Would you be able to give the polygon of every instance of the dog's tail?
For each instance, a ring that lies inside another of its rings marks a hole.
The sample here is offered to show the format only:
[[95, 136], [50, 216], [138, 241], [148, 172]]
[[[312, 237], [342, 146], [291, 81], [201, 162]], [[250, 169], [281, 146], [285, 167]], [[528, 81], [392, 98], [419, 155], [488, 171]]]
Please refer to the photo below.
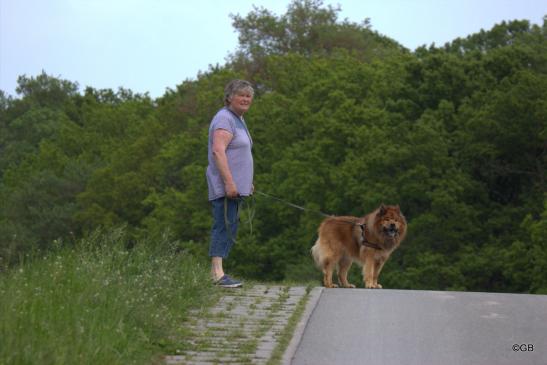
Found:
[[317, 267], [321, 268], [322, 264], [321, 265], [322, 260], [321, 256], [320, 239], [319, 237], [316, 242], [312, 248], [310, 250], [315, 262], [317, 266]]

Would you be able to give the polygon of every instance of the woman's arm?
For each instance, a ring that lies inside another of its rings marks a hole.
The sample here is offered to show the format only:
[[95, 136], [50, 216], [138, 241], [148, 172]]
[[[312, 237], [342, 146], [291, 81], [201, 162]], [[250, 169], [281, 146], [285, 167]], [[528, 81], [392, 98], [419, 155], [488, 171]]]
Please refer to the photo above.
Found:
[[219, 170], [224, 183], [226, 196], [229, 198], [236, 198], [239, 194], [236, 186], [233, 180], [232, 174], [229, 168], [226, 152], [227, 147], [233, 137], [231, 133], [223, 129], [216, 129], [213, 133], [212, 153], [216, 165]]

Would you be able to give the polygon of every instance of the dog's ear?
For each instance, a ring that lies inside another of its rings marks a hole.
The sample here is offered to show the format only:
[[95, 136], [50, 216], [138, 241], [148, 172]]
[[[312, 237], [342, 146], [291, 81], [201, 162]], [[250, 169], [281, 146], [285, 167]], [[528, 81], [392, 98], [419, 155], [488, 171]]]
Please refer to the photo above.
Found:
[[386, 208], [384, 204], [385, 203], [382, 203], [379, 209], [379, 215], [382, 216], [386, 213]]
[[401, 213], [400, 206], [397, 204], [395, 207], [397, 212], [400, 213]]

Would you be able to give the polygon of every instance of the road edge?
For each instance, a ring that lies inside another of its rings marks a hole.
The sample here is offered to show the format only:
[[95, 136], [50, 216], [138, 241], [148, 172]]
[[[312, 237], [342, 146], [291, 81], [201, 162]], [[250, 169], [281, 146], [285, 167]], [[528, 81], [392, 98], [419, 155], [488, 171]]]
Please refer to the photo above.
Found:
[[316, 307], [318, 301], [323, 291], [324, 287], [316, 287], [311, 290], [307, 304], [305, 309], [296, 327], [292, 337], [283, 355], [281, 362], [284, 365], [290, 365], [298, 347], [301, 341], [304, 331], [308, 323], [308, 321]]

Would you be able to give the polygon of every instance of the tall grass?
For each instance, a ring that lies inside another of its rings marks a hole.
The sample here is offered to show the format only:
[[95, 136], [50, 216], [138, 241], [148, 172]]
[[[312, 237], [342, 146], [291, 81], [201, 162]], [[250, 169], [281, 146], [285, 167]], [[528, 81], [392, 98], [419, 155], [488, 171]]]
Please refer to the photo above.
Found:
[[215, 291], [209, 280], [207, 268], [183, 252], [177, 252], [177, 247], [164, 237], [146, 242], [137, 242], [133, 248], [127, 250], [124, 229], [120, 229], [107, 233], [98, 233], [69, 247], [60, 247], [44, 257], [32, 259], [0, 275], [0, 364], [141, 364], [160, 363], [162, 355], [184, 347], [185, 333], [182, 324], [189, 309], [213, 301]]

